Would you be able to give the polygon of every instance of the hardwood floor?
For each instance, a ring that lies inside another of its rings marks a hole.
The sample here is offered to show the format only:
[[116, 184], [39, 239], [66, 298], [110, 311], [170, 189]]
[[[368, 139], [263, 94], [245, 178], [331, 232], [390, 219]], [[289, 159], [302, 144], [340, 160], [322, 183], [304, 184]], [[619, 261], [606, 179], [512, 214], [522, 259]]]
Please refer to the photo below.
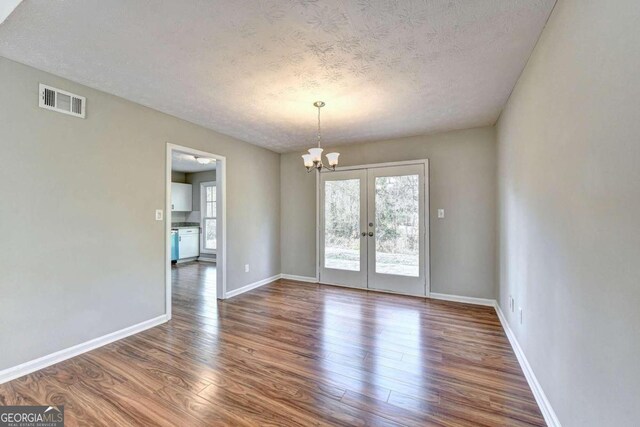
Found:
[[354, 290], [281, 280], [223, 302], [215, 300], [215, 266], [195, 263], [173, 269], [173, 319], [167, 323], [0, 386], [0, 404], [65, 404], [66, 425], [158, 425], [162, 426], [243, 425], [304, 426], [310, 425], [513, 426], [546, 425], [493, 309], [462, 304]]

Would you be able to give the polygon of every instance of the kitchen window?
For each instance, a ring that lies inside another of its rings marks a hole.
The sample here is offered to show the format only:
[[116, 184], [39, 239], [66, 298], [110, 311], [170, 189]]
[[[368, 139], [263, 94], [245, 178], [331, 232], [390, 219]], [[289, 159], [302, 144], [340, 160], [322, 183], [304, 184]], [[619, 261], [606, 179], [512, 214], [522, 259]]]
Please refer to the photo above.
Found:
[[203, 218], [203, 249], [206, 251], [215, 251], [217, 247], [216, 229], [217, 223], [217, 194], [215, 182], [209, 182], [207, 183], [203, 183], [203, 196], [202, 200]]

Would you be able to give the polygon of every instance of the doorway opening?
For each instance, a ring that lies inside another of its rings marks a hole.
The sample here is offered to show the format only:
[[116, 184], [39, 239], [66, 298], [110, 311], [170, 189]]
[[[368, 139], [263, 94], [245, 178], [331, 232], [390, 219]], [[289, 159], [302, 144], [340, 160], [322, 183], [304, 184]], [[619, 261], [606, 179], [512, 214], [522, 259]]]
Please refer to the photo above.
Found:
[[335, 172], [321, 173], [319, 181], [318, 244], [319, 282], [328, 284], [420, 296], [429, 296], [429, 251], [428, 160], [391, 163], [338, 168]]
[[226, 200], [225, 190], [226, 174], [226, 160], [223, 156], [173, 144], [167, 144], [166, 153], [166, 226], [165, 230], [166, 242], [166, 313], [171, 318], [172, 300], [172, 290], [174, 286], [192, 286], [193, 293], [212, 299], [224, 299], [226, 292]]

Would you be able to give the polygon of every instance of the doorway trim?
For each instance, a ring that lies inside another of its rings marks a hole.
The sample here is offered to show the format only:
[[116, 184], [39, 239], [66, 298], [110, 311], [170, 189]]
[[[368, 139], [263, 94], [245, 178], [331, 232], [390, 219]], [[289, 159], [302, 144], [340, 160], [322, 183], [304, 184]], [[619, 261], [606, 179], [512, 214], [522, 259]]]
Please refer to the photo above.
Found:
[[[336, 171], [344, 171], [386, 167], [393, 166], [416, 165], [424, 165], [424, 187], [425, 237], [425, 286], [425, 295], [420, 297], [430, 298], [431, 293], [430, 278], [431, 269], [430, 266], [430, 217], [429, 202], [430, 198], [429, 189], [430, 178], [429, 167], [429, 159], [414, 160], [380, 163], [336, 167]], [[318, 283], [322, 283], [320, 275], [320, 237], [320, 208], [320, 186], [319, 172], [316, 175], [316, 279]], [[393, 292], [366, 288], [362, 290], [377, 292], [388, 293], [395, 293]], [[347, 286], [331, 283], [324, 283], [330, 285], [348, 287]], [[330, 171], [324, 171], [320, 172], [330, 174]]]
[[216, 286], [216, 297], [223, 300], [226, 296], [227, 260], [227, 218], [226, 213], [227, 209], [226, 196], [226, 157], [188, 147], [166, 142], [165, 192], [165, 309], [167, 320], [171, 319], [172, 312], [171, 253], [171, 185], [172, 155], [173, 151], [190, 154], [195, 156], [212, 158], [216, 160], [216, 180], [218, 201], [217, 206], [217, 217], [218, 245], [216, 256], [217, 277]]

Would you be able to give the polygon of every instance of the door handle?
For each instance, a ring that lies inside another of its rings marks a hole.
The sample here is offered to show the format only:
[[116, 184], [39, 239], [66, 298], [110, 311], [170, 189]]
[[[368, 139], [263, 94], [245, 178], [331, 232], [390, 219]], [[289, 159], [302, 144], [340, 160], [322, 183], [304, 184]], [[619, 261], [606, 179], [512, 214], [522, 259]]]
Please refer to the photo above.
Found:
[[371, 231], [367, 234], [371, 237], [375, 234], [373, 233], [375, 232]]
[[367, 234], [364, 230], [362, 233], [361, 231], [361, 236], [364, 237], [366, 237]]

